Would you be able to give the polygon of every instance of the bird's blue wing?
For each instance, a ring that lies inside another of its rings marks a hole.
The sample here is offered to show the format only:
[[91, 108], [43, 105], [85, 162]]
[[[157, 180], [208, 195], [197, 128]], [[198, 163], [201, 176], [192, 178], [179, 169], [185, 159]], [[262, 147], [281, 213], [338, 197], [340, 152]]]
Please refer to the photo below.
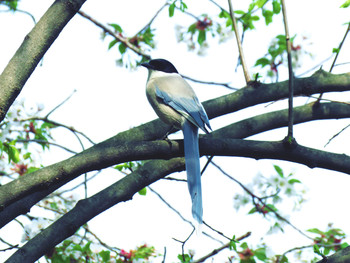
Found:
[[197, 96], [192, 96], [186, 97], [181, 94], [175, 95], [171, 93], [162, 90], [156, 87], [156, 95], [166, 104], [170, 106], [181, 114], [196, 126], [204, 131], [208, 133], [206, 126], [211, 129], [207, 115], [202, 106], [198, 100]]

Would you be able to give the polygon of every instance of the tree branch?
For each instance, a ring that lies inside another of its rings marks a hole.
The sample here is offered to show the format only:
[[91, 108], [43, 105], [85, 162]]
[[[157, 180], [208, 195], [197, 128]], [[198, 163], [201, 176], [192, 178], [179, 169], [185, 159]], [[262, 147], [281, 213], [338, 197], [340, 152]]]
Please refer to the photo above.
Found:
[[289, 77], [288, 81], [289, 87], [289, 94], [288, 101], [289, 113], [288, 132], [286, 140], [287, 141], [291, 143], [294, 139], [293, 134], [293, 124], [294, 120], [293, 115], [293, 107], [294, 85], [294, 77], [292, 65], [291, 48], [291, 43], [290, 39], [286, 8], [285, 1], [281, 0], [283, 19], [285, 31], [286, 43], [287, 49], [288, 69]]
[[0, 97], [0, 122], [3, 120], [9, 108], [20, 92], [41, 59], [58, 36], [65, 26], [81, 7], [86, 0], [56, 0], [47, 11], [26, 37], [0, 76], [0, 84], [1, 88]]
[[[19, 214], [27, 212], [31, 206], [67, 182], [88, 171], [99, 170], [120, 162], [132, 160], [153, 158], [151, 154], [158, 158], [168, 158], [181, 155], [181, 151], [174, 151], [175, 147], [171, 149], [162, 145], [157, 153], [157, 148], [162, 142], [154, 142], [150, 144], [134, 143], [138, 141], [160, 139], [169, 128], [159, 120], [156, 120], [121, 133], [75, 156], [27, 175], [0, 187], [0, 205], [3, 211], [0, 215], [0, 226], [5, 225]], [[248, 87], [231, 94], [204, 103], [209, 116], [213, 117], [231, 112], [253, 105], [275, 99], [280, 99], [288, 95], [287, 86], [283, 82], [278, 84], [262, 84], [258, 87]], [[281, 111], [245, 120], [214, 132], [211, 136], [227, 138], [244, 138], [260, 132], [286, 125], [285, 111]], [[348, 89], [350, 81], [350, 74], [339, 75], [325, 74], [321, 72], [312, 77], [299, 80], [295, 95], [318, 93], [326, 91], [340, 91]], [[325, 103], [317, 107], [310, 105], [295, 111], [296, 118], [300, 118], [300, 122], [320, 119], [349, 117], [349, 105], [333, 103]], [[150, 147], [143, 155], [134, 151], [144, 149]], [[151, 152], [145, 153], [152, 148]], [[334, 82], [335, 78], [338, 82]]]
[[74, 208], [28, 242], [19, 250], [10, 257], [6, 262], [34, 262], [56, 245], [75, 233], [81, 226], [98, 214], [118, 203], [127, 201], [131, 199], [133, 195], [148, 185], [172, 172], [176, 171], [179, 162], [184, 163], [183, 158], [175, 158], [168, 161], [159, 160], [148, 162], [134, 172], [127, 176], [100, 192], [89, 198], [79, 201]]
[[228, 0], [230, 14], [234, 31], [235, 32], [236, 40], [238, 48], [241, 61], [243, 69], [245, 79], [247, 84], [251, 81], [248, 68], [246, 64], [246, 63], [243, 50], [241, 43], [238, 26], [237, 25], [236, 20], [233, 9], [231, 0]]
[[113, 37], [118, 41], [119, 41], [125, 45], [127, 47], [133, 51], [137, 54], [142, 56], [146, 58], [147, 59], [151, 59], [150, 55], [149, 55], [145, 53], [134, 45], [130, 43], [128, 39], [116, 34], [110, 29], [88, 15], [84, 12], [82, 11], [77, 12], [83, 17], [85, 18], [96, 25], [97, 26], [104, 30], [103, 31], [107, 33]]

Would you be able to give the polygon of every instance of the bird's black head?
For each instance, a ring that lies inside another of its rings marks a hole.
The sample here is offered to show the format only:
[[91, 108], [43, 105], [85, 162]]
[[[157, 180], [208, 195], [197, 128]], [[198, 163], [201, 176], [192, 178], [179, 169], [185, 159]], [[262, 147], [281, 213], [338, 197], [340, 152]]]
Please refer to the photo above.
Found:
[[178, 72], [172, 63], [164, 59], [154, 59], [152, 60], [148, 61], [150, 62], [142, 63], [141, 65], [149, 69], [154, 70], [160, 71], [168, 73], [178, 73]]

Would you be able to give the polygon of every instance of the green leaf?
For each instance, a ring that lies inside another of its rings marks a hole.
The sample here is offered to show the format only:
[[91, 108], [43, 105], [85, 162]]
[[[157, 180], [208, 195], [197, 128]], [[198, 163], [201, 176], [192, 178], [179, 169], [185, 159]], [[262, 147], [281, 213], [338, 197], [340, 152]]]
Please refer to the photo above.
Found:
[[280, 5], [279, 1], [275, 0], [272, 2], [273, 8], [273, 13], [278, 14], [280, 13], [281, 9], [281, 3]]
[[256, 212], [257, 212], [257, 211], [256, 207], [253, 207], [248, 213], [248, 214], [252, 214]]
[[176, 1], [175, 1], [170, 5], [169, 6], [169, 17], [173, 17], [174, 16], [175, 4]]
[[264, 16], [266, 25], [270, 24], [272, 21], [273, 12], [269, 10], [263, 10], [262, 15]]
[[264, 67], [271, 64], [270, 60], [266, 58], [261, 58], [257, 60], [254, 66], [257, 66], [261, 65], [259, 66]]
[[272, 211], [276, 212], [279, 210], [272, 204], [267, 204], [266, 206], [268, 210], [268, 211]]
[[297, 179], [292, 179], [288, 180], [288, 183], [291, 184], [297, 183], [301, 183], [301, 181]]
[[180, 254], [179, 253], [178, 258], [181, 262], [182, 263], [187, 263], [191, 261], [191, 256], [187, 254]]
[[341, 249], [343, 249], [349, 246], [350, 245], [346, 242], [345, 242], [340, 245]]
[[29, 167], [27, 170], [26, 174], [27, 174], [31, 173], [40, 169], [41, 168], [33, 167]]
[[120, 53], [123, 54], [125, 53], [127, 48], [124, 43], [120, 43], [118, 47]]
[[106, 251], [104, 250], [100, 252], [99, 251], [99, 255], [102, 259], [102, 262], [110, 262], [110, 251]]
[[138, 193], [143, 196], [145, 196], [147, 194], [147, 190], [145, 186], [143, 189], [141, 189]]
[[109, 50], [119, 41], [115, 39], [111, 41], [108, 46], [108, 50]]
[[339, 7], [343, 8], [346, 8], [350, 6], [350, 0], [347, 0], [347, 1]]
[[266, 258], [267, 260], [266, 252], [266, 248], [264, 247], [260, 247], [262, 248], [259, 248], [254, 251], [254, 255], [260, 260], [264, 262], [265, 262]]
[[82, 247], [78, 244], [75, 244], [72, 248], [72, 250], [78, 251], [82, 252], [83, 251]]
[[23, 157], [25, 160], [30, 159], [31, 158], [31, 154], [32, 153], [28, 152], [24, 154]]
[[86, 253], [90, 253], [91, 251], [90, 246], [92, 242], [93, 241], [89, 241], [82, 249], [82, 251]]
[[314, 228], [306, 230], [311, 233], [313, 233], [322, 235], [326, 234], [324, 232], [316, 228]]
[[248, 247], [247, 243], [245, 242], [244, 242], [239, 246], [243, 249], [247, 249]]
[[317, 255], [322, 255], [322, 253], [320, 251], [320, 247], [316, 244], [314, 244], [313, 247], [314, 253], [319, 254]]
[[183, 12], [188, 8], [186, 4], [181, 0], [180, 3], [180, 10]]
[[247, 13], [242, 10], [235, 10], [234, 13], [236, 14], [243, 15]]
[[284, 176], [282, 168], [277, 165], [274, 165], [274, 168], [280, 177], [284, 178]]
[[196, 23], [193, 24], [189, 26], [191, 27], [188, 28], [188, 32], [192, 33], [193, 35], [195, 33], [196, 29]]
[[108, 25], [113, 27], [115, 31], [115, 32], [119, 32], [122, 33], [123, 31], [120, 25], [113, 23], [109, 24]]
[[237, 248], [236, 243], [238, 243], [240, 242], [235, 240], [235, 234], [230, 241], [229, 244], [229, 249], [232, 250], [237, 251]]
[[55, 209], [53, 210], [58, 210], [58, 206], [56, 202], [51, 202], [50, 204], [50, 208]]
[[257, 8], [261, 8], [266, 4], [267, 0], [258, 0], [256, 3], [256, 5], [259, 7]]
[[198, 38], [197, 40], [200, 45], [204, 44], [203, 43], [206, 39], [206, 34], [205, 30], [199, 30]]
[[19, 152], [17, 148], [12, 145], [9, 145], [8, 149], [8, 153], [9, 161], [13, 161], [14, 163], [18, 163], [20, 161]]
[[340, 49], [338, 48], [333, 48], [332, 52], [337, 54], [338, 52], [339, 54]]

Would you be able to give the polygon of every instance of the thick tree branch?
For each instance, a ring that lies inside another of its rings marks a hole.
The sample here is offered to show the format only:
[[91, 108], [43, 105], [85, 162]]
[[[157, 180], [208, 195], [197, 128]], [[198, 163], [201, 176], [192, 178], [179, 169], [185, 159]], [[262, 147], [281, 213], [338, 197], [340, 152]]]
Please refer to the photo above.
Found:
[[20, 92], [41, 59], [63, 29], [64, 27], [77, 12], [86, 0], [56, 0], [47, 11], [26, 37], [0, 76], [0, 85], [1, 89], [0, 94], [0, 122], [3, 120], [9, 108]]
[[[13, 203], [15, 197], [19, 199], [35, 191], [32, 195], [32, 199], [26, 197], [5, 209], [0, 215], [0, 226], [4, 225], [17, 215], [28, 211], [36, 202], [68, 181], [83, 173], [88, 169], [101, 169], [122, 161], [157, 158], [169, 158], [182, 155], [182, 141], [173, 141], [170, 147], [166, 141], [144, 142], [140, 141], [134, 142], [130, 141], [120, 145], [107, 141], [94, 147], [90, 148], [90, 153], [83, 153], [57, 164], [45, 168], [21, 178], [13, 183], [2, 186], [0, 190], [4, 195], [3, 200], [9, 204]], [[282, 149], [285, 145], [279, 142], [259, 142], [228, 139], [243, 137], [242, 129], [249, 137], [253, 133], [249, 127], [256, 127], [255, 132], [260, 133], [263, 129], [259, 122], [265, 123], [265, 127], [269, 129], [278, 126], [269, 124], [268, 119], [278, 123], [278, 125], [287, 124], [287, 110], [285, 110], [259, 116], [227, 127], [214, 132], [210, 135], [200, 140], [201, 153], [209, 155], [234, 156], [241, 156], [255, 158], [266, 158], [288, 160], [304, 164], [313, 167], [320, 167], [348, 173], [350, 168], [343, 164], [349, 159], [344, 155], [339, 155], [306, 148], [298, 145], [293, 149]], [[302, 116], [302, 120], [307, 121], [317, 118], [324, 119], [327, 115], [332, 119], [338, 111], [343, 113], [342, 117], [350, 117], [350, 106], [345, 104], [327, 103], [318, 105], [316, 109], [311, 105], [296, 108], [297, 117]], [[183, 165], [179, 165], [178, 172], [184, 169]], [[42, 178], [46, 179], [44, 185], [41, 181]], [[71, 167], [69, 173], [65, 167]], [[85, 163], [89, 164], [88, 168]]]
[[[168, 160], [160, 160], [150, 161], [133, 173], [125, 177], [113, 185], [107, 188], [94, 196], [78, 202], [75, 208], [58, 220], [47, 229], [43, 231], [30, 241], [11, 257], [8, 262], [20, 262], [25, 258], [31, 259], [31, 262], [37, 259], [50, 249], [68, 237], [75, 233], [78, 228], [95, 216], [116, 204], [120, 202], [130, 200], [132, 196], [146, 186], [173, 172], [179, 171], [184, 169], [185, 163], [183, 158], [175, 158]], [[309, 148], [295, 144], [293, 150], [283, 142], [274, 142], [256, 141], [232, 139], [203, 139], [200, 140], [200, 148], [201, 154], [212, 155], [252, 157], [250, 158], [260, 159], [264, 158], [285, 160], [307, 165], [312, 168], [317, 167], [340, 171], [350, 174], [350, 157], [343, 154], [335, 154]], [[182, 151], [182, 141], [172, 141], [171, 148], [167, 141], [157, 141], [155, 142], [133, 142], [130, 146], [136, 149], [135, 156], [146, 156], [150, 153], [150, 149], [157, 153], [166, 154], [167, 151], [172, 152], [174, 156], [179, 156]]]
[[321, 260], [316, 263], [343, 263], [350, 262], [350, 246], [347, 247], [332, 255], [333, 256], [326, 257], [326, 260]]
[[131, 199], [133, 195], [148, 185], [172, 172], [176, 171], [179, 163], [185, 164], [183, 158], [175, 158], [168, 161], [159, 160], [148, 162], [131, 174], [125, 177], [92, 197], [79, 201], [74, 208], [28, 242], [19, 250], [9, 258], [6, 262], [34, 262], [51, 249], [62, 241], [76, 232], [80, 226], [84, 224], [98, 214], [118, 203], [127, 201]]
[[[27, 212], [36, 202], [65, 183], [86, 172], [101, 169], [117, 163], [131, 160], [155, 158], [149, 155], [136, 155], [134, 145], [130, 141], [152, 140], [163, 137], [168, 127], [159, 120], [151, 122], [121, 133], [116, 136], [89, 149], [71, 158], [22, 177], [0, 188], [0, 204], [4, 211], [0, 215], [0, 226], [4, 225], [17, 215]], [[288, 93], [288, 87], [282, 82], [279, 87], [275, 84], [265, 85], [261, 84], [258, 88], [248, 87], [231, 94], [204, 103], [209, 116], [216, 116], [237, 110], [237, 104], [242, 108], [254, 105], [268, 100], [285, 98]], [[299, 80], [298, 95], [317, 93], [324, 91], [342, 91], [348, 89], [350, 81], [350, 74], [336, 75], [326, 74], [321, 72], [310, 78]], [[211, 134], [225, 138], [243, 138], [264, 130], [263, 125], [269, 125], [268, 130], [283, 124], [283, 116], [274, 112], [274, 117], [261, 117], [254, 122], [250, 119], [236, 124], [237, 129], [230, 127]], [[331, 111], [322, 107], [318, 108], [309, 106], [308, 110], [299, 115], [306, 121], [321, 118], [341, 118], [348, 117], [348, 111], [345, 104], [341, 104], [340, 116], [338, 116], [335, 109]], [[162, 148], [162, 152], [154, 153], [159, 158], [169, 158], [176, 155], [167, 148]], [[32, 198], [27, 198], [8, 207], [11, 204], [32, 193]], [[137, 147], [154, 147], [141, 144]], [[336, 104], [328, 104], [324, 107], [329, 107]], [[255, 90], [258, 96], [253, 95]], [[279, 125], [274, 125], [272, 121]]]

